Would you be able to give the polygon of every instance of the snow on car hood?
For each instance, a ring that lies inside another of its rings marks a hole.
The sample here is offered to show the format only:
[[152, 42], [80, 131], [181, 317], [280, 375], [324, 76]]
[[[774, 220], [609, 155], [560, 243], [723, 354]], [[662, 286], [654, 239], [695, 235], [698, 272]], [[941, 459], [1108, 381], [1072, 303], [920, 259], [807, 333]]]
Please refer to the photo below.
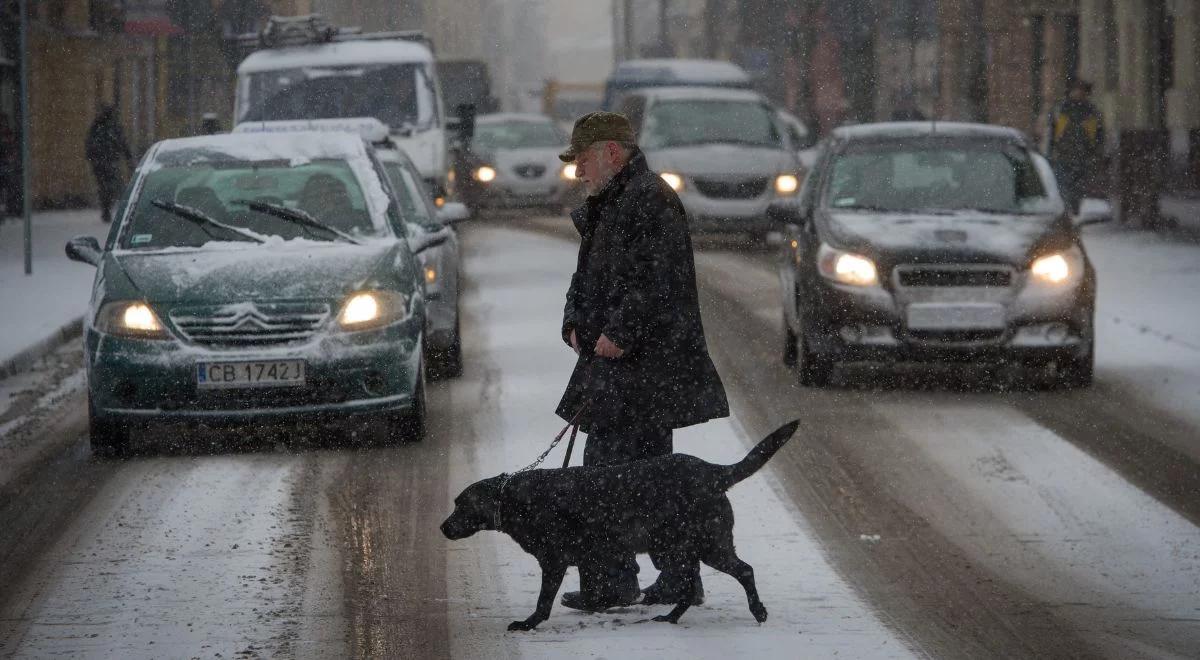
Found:
[[651, 169], [658, 172], [669, 171], [687, 175], [703, 175], [727, 177], [741, 175], [773, 176], [777, 174], [797, 171], [798, 167], [795, 157], [787, 151], [780, 148], [760, 147], [732, 144], [707, 144], [694, 146], [649, 150], [644, 150]]
[[210, 243], [199, 249], [174, 249], [147, 251], [128, 250], [115, 252], [114, 256], [131, 281], [150, 302], [222, 303], [254, 300], [337, 299], [360, 287], [377, 272], [382, 261], [391, 255], [396, 245], [393, 240], [377, 240], [361, 245], [295, 239], [264, 245], [241, 243]]
[[967, 211], [950, 214], [920, 214], [841, 212], [826, 210], [821, 216], [837, 247], [862, 252], [886, 262], [931, 260], [958, 262], [1002, 262], [1018, 267], [1026, 265], [1032, 253], [1047, 244], [1071, 241], [1069, 226], [1057, 221], [1054, 216], [989, 214]]

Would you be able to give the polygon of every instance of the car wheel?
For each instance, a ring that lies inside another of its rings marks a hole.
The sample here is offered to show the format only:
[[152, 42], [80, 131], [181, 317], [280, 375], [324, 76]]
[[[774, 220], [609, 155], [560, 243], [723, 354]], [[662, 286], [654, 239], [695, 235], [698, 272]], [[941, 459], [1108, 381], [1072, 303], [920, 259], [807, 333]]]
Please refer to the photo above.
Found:
[[456, 314], [456, 320], [453, 339], [450, 346], [442, 357], [444, 361], [441, 369], [444, 376], [451, 378], [456, 378], [461, 376], [463, 371], [462, 338], [460, 330], [460, 322]]
[[410, 410], [403, 413], [393, 413], [388, 415], [385, 438], [389, 445], [419, 442], [424, 438], [426, 431], [426, 403], [425, 372], [423, 364], [414, 394], [414, 404]]
[[794, 367], [797, 365], [798, 357], [798, 336], [793, 332], [785, 317], [783, 324], [783, 334], [784, 340], [782, 354], [782, 361], [785, 366]]
[[433, 380], [440, 380], [448, 378], [456, 378], [462, 375], [462, 344], [459, 324], [456, 320], [452, 341], [447, 348], [439, 350], [435, 349], [429, 349], [426, 354], [430, 364], [429, 377]]
[[130, 433], [127, 427], [115, 419], [102, 417], [97, 414], [90, 398], [88, 403], [89, 421], [89, 441], [92, 451], [95, 456], [107, 458], [119, 458], [127, 455], [129, 448]]
[[834, 363], [831, 359], [814, 352], [808, 347], [808, 342], [802, 332], [798, 338], [796, 352], [797, 356], [796, 365], [801, 385], [809, 387], [824, 387], [828, 385], [831, 379]]
[[1078, 389], [1090, 387], [1093, 383], [1094, 377], [1094, 340], [1089, 340], [1087, 354], [1083, 357], [1062, 361], [1057, 365], [1059, 386], [1066, 389]]

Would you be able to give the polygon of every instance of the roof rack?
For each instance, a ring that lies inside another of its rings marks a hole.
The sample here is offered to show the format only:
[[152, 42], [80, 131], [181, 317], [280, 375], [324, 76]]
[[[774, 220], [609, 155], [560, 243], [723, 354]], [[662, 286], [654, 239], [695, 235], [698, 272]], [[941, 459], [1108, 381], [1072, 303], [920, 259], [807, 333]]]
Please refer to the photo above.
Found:
[[260, 32], [235, 35], [229, 39], [245, 51], [337, 42], [372, 40], [406, 40], [420, 43], [433, 50], [432, 42], [423, 31], [416, 30], [363, 33], [361, 27], [333, 27], [322, 14], [315, 13], [297, 16], [271, 16]]

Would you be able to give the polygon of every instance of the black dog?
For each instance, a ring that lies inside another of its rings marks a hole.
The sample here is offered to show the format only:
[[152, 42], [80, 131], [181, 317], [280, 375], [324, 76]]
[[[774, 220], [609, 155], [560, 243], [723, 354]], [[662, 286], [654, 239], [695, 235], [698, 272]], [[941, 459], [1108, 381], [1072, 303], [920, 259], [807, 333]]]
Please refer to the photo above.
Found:
[[[762, 623], [768, 614], [757, 594], [752, 567], [737, 557], [732, 536], [734, 516], [726, 491], [761, 468], [791, 437], [799, 422], [792, 422], [771, 434], [734, 465], [716, 465], [688, 455], [677, 454], [610, 467], [578, 467], [538, 470], [489, 478], [470, 485], [455, 500], [455, 510], [440, 527], [444, 535], [451, 540], [466, 538], [483, 529], [506, 532], [527, 552], [534, 556], [542, 569], [542, 583], [535, 612], [527, 620], [510, 623], [508, 630], [530, 630], [547, 618], [568, 566], [595, 565], [620, 552], [651, 552], [663, 556], [685, 576], [685, 593], [690, 593], [696, 582], [699, 561], [734, 577], [745, 588], [751, 613]], [[676, 623], [693, 600], [684, 596], [670, 613], [654, 620]]]

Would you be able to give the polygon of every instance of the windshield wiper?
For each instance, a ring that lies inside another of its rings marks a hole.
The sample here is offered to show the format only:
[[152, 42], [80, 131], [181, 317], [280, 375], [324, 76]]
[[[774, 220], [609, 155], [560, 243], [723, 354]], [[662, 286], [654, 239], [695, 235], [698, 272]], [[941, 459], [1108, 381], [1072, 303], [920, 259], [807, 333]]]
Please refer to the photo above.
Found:
[[196, 208], [179, 204], [175, 202], [159, 199], [155, 199], [150, 202], [155, 207], [169, 212], [179, 217], [194, 223], [211, 238], [218, 239], [212, 232], [208, 230], [208, 226], [215, 226], [248, 241], [253, 241], [261, 244], [265, 241], [260, 237], [249, 231], [220, 222]]
[[764, 147], [771, 147], [773, 145], [759, 141], [731, 138], [725, 139], [703, 139], [683, 141], [670, 144], [663, 148], [672, 148], [696, 146], [714, 144], [725, 144]]
[[1018, 209], [1007, 209], [984, 207], [965, 207], [967, 208], [954, 209], [959, 212], [992, 214], [1003, 215], [1031, 215], [1036, 212]]
[[836, 211], [869, 211], [889, 213], [904, 213], [911, 212], [905, 209], [900, 209], [878, 205], [862, 204], [850, 204], [846, 205], [831, 205], [830, 208]]
[[361, 244], [356, 238], [340, 230], [320, 222], [305, 211], [284, 206], [255, 200], [238, 199], [232, 201], [232, 203], [246, 206], [253, 211], [273, 216], [293, 223], [302, 227], [306, 233], [312, 236], [311, 229], [321, 230], [332, 236], [353, 244]]

